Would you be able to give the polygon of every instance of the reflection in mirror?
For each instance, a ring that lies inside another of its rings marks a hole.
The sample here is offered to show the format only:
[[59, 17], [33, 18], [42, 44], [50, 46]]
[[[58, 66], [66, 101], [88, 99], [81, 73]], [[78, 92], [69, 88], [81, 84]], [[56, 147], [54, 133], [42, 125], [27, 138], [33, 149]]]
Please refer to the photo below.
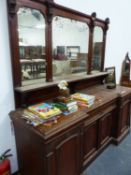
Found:
[[102, 54], [103, 44], [103, 31], [101, 27], [96, 26], [94, 29], [93, 42], [93, 52], [92, 67], [92, 73], [95, 72], [101, 71]]
[[88, 44], [89, 30], [87, 24], [82, 22], [77, 21], [75, 20], [57, 16], [53, 18], [53, 66], [53, 75], [54, 77], [58, 77], [62, 75], [64, 76], [68, 76], [71, 74], [76, 75], [87, 72], [87, 62]]
[[18, 21], [18, 26], [19, 46], [19, 52], [21, 68], [22, 80], [22, 85], [27, 85], [37, 83], [42, 80], [45, 79], [46, 75], [45, 64], [45, 20], [42, 14], [37, 10], [29, 8], [25, 8], [23, 7], [22, 9], [21, 7], [17, 13]]

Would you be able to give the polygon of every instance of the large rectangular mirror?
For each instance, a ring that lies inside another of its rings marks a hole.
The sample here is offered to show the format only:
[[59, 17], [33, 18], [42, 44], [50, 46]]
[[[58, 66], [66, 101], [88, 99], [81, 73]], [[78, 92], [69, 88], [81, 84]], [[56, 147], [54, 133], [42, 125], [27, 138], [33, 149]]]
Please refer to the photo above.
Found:
[[62, 17], [58, 16], [53, 17], [52, 31], [53, 37], [52, 41], [53, 45], [53, 77], [56, 78], [63, 76], [77, 75], [83, 73], [87, 74], [86, 73], [87, 71], [87, 67], [88, 57], [87, 58], [88, 51], [89, 33], [89, 29], [87, 24], [76, 20]]
[[103, 31], [101, 27], [97, 26], [94, 27], [93, 42], [93, 49], [92, 64], [92, 73], [99, 72], [101, 71], [102, 57], [102, 52], [104, 43], [103, 42]]
[[[106, 32], [108, 28], [109, 20], [110, 19], [102, 20], [96, 17], [96, 13], [89, 15], [59, 5], [50, 0], [8, 0], [8, 7], [11, 49], [14, 87], [17, 107], [27, 104], [31, 104], [35, 102], [39, 102], [45, 99], [49, 99], [58, 95], [57, 83], [62, 79], [66, 79], [73, 88], [73, 90], [77, 81], [80, 87], [84, 87], [88, 84], [84, 82], [89, 80], [91, 85], [99, 82], [101, 82], [105, 75], [105, 73], [98, 73], [103, 71], [104, 65], [104, 59], [106, 36]], [[92, 75], [89, 75], [94, 72], [96, 72]]]
[[19, 54], [21, 70], [22, 82], [23, 87], [25, 85], [27, 85], [37, 83], [42, 80], [43, 81], [45, 81], [46, 73], [46, 69], [45, 50], [45, 20], [43, 15], [37, 10], [30, 8], [20, 7], [17, 13], [18, 21], [18, 27], [19, 47]]

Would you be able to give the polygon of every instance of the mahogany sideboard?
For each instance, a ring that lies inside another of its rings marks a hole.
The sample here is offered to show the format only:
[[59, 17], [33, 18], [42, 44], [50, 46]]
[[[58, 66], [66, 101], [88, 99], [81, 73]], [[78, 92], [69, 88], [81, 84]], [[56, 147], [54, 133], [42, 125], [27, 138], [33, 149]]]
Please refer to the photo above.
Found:
[[[114, 89], [109, 90], [103, 85], [104, 79], [108, 76], [108, 72], [104, 72], [105, 53], [106, 45], [106, 38], [110, 20], [107, 18], [104, 20], [97, 18], [96, 12], [89, 15], [83, 13], [57, 4], [52, 0], [7, 0], [8, 10], [8, 16], [10, 36], [10, 43], [14, 91], [16, 108], [22, 108], [10, 113], [14, 126], [18, 158], [19, 168], [22, 175], [81, 175], [90, 162], [110, 143], [118, 144], [129, 131], [130, 121], [130, 107], [131, 89], [118, 86]], [[96, 96], [95, 104], [89, 108], [81, 108], [75, 113], [66, 117], [62, 116], [59, 118], [57, 123], [49, 127], [43, 125], [36, 127], [29, 125], [22, 117], [23, 107], [54, 98], [59, 95], [59, 90], [57, 85], [61, 79], [67, 80], [71, 93], [80, 91], [85, 93], [92, 94]], [[29, 62], [28, 66], [22, 66], [21, 62]], [[43, 67], [37, 64], [40, 60], [44, 63]], [[70, 39], [71, 34], [75, 40]], [[74, 60], [73, 55], [75, 58], [75, 63], [71, 64]], [[62, 37], [67, 35], [66, 39]], [[69, 53], [70, 48], [71, 52]]]
[[19, 169], [22, 175], [78, 175], [82, 174], [92, 160], [102, 152], [110, 142], [117, 145], [130, 131], [130, 111], [131, 89], [126, 87], [118, 86], [114, 89], [108, 89], [103, 85], [98, 85], [90, 88], [87, 88], [81, 91], [82, 92], [95, 95], [96, 97], [95, 103], [92, 107], [88, 108], [82, 107], [75, 113], [66, 117], [62, 116], [58, 119], [58, 123], [52, 125], [47, 127], [42, 125], [37, 127], [34, 127], [26, 123], [26, 122], [22, 117], [22, 110], [17, 110], [10, 113], [10, 117], [13, 122], [15, 132], [17, 149], [18, 157]]

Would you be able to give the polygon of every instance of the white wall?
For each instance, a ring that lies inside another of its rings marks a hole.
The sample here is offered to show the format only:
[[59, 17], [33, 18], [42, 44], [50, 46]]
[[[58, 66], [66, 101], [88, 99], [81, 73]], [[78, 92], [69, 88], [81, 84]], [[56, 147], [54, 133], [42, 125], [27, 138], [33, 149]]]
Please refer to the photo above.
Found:
[[11, 130], [11, 125], [9, 117], [9, 112], [14, 109], [14, 101], [12, 83], [11, 63], [10, 59], [9, 44], [8, 31], [7, 24], [6, 1], [4, 0], [0, 0], [0, 154], [6, 150], [6, 149], [11, 148], [11, 152], [13, 155], [13, 157], [11, 157], [11, 163], [12, 171], [16, 171], [17, 170], [16, 151], [15, 146], [15, 142], [14, 135]]
[[[67, 6], [86, 13], [90, 14], [95, 11], [100, 18], [104, 19], [109, 16], [111, 22], [107, 37], [107, 44], [106, 55], [105, 66], [116, 66], [117, 83], [119, 81], [121, 65], [123, 59], [127, 51], [131, 52], [130, 51], [131, 43], [131, 33], [130, 35], [131, 28], [131, 24], [130, 20], [131, 14], [130, 8], [131, 4], [130, 0], [112, 0], [108, 1], [102, 0], [74, 0], [56, 0], [57, 3]], [[0, 113], [0, 153], [1, 153], [8, 148], [11, 148], [11, 152], [13, 153], [13, 157], [11, 158], [12, 168], [13, 172], [17, 170], [16, 152], [15, 147], [14, 135], [11, 131], [10, 121], [8, 114], [14, 107], [14, 103], [12, 83], [11, 69], [10, 56], [8, 38], [7, 22], [6, 9], [6, 0], [0, 0], [0, 57], [0, 85], [1, 83], [0, 90], [0, 104], [1, 108]]]

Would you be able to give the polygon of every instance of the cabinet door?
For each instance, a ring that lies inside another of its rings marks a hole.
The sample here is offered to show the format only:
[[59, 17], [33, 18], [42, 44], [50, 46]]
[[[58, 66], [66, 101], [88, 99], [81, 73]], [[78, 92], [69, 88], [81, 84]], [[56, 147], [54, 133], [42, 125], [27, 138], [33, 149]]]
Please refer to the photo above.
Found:
[[99, 124], [99, 135], [100, 133], [99, 137], [100, 141], [100, 146], [105, 145], [103, 144], [108, 144], [106, 143], [110, 140], [111, 132], [111, 125], [112, 113], [110, 113], [112, 112], [108, 113], [101, 118]]
[[120, 114], [121, 118], [120, 116], [121, 120], [121, 132], [125, 132], [123, 131], [128, 128], [130, 124], [130, 100], [127, 100], [127, 102], [126, 100], [122, 106], [121, 111], [120, 109]]
[[[85, 166], [87, 164], [91, 157], [93, 157], [93, 153], [94, 155], [97, 149], [98, 139], [98, 121], [96, 121], [90, 125], [89, 126], [85, 126], [83, 136], [83, 166]], [[84, 124], [86, 125], [86, 123]]]
[[46, 175], [79, 175], [80, 173], [80, 167], [81, 157], [80, 150], [81, 152], [80, 145], [80, 128], [76, 129], [78, 130], [70, 131], [61, 136], [53, 142], [46, 147], [51, 147], [51, 149], [48, 153], [46, 157], [47, 168], [46, 173], [47, 171]]
[[79, 173], [79, 168], [80, 152], [80, 141], [79, 136], [78, 134], [74, 134], [69, 136], [59, 144], [56, 148], [56, 155], [57, 157], [56, 156], [57, 163], [56, 161], [57, 165], [57, 174], [60, 175], [78, 175]]

